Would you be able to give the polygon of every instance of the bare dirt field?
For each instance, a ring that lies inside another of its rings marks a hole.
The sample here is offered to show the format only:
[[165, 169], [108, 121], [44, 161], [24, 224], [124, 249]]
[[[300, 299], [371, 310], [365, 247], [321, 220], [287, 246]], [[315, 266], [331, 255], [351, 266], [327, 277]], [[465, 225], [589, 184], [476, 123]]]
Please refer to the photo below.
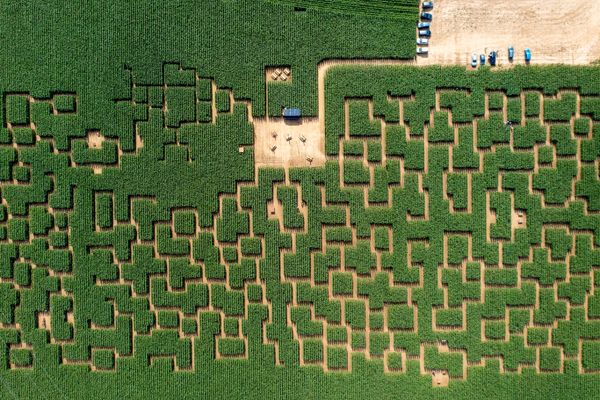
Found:
[[279, 167], [320, 166], [325, 164], [324, 143], [324, 135], [319, 128], [319, 120], [315, 118], [303, 118], [296, 123], [287, 122], [282, 118], [271, 118], [267, 119], [255, 118], [254, 122], [255, 144], [255, 167]]
[[512, 45], [515, 50], [515, 64], [524, 62], [523, 50], [528, 47], [532, 50], [532, 64], [564, 63], [569, 64], [585, 64], [600, 59], [600, 1], [594, 0], [454, 0], [436, 0], [431, 27], [432, 35], [429, 47], [429, 55], [425, 57], [418, 56], [417, 64], [467, 64], [472, 53], [480, 54], [494, 50], [499, 50], [499, 64], [508, 65], [507, 48]]

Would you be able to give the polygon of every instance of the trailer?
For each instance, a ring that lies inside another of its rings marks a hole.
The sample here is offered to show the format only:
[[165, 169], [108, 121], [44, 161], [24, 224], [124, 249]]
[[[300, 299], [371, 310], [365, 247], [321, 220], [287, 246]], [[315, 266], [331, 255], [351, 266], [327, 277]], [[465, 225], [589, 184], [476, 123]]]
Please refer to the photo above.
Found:
[[284, 107], [283, 110], [282, 115], [283, 113], [283, 118], [287, 120], [296, 120], [300, 119], [302, 115], [301, 113], [301, 109], [299, 108], [290, 108]]

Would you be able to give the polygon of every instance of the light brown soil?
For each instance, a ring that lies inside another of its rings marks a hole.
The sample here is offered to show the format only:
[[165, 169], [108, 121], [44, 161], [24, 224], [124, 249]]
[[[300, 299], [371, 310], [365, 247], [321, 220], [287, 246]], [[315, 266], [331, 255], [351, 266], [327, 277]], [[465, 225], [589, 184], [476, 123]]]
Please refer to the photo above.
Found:
[[499, 65], [508, 65], [507, 48], [512, 45], [515, 50], [514, 64], [524, 64], [524, 48], [529, 47], [532, 53], [532, 63], [537, 64], [559, 63], [572, 64], [584, 64], [592, 62], [600, 58], [600, 42], [598, 34], [600, 30], [600, 2], [585, 0], [530, 0], [508, 1], [486, 0], [437, 0], [432, 11], [433, 17], [429, 53], [426, 57], [417, 57], [417, 64], [468, 64], [472, 53], [488, 53], [492, 50], [499, 50]]
[[[255, 147], [255, 167], [296, 167], [321, 166], [325, 164], [324, 134], [320, 131], [318, 118], [302, 118], [299, 123], [286, 123], [283, 118], [271, 118], [267, 119], [263, 118], [254, 118]], [[276, 146], [275, 150], [271, 149]]]
[[444, 387], [448, 386], [449, 382], [449, 375], [447, 370], [434, 370], [436, 371], [432, 371], [432, 386], [435, 387]]
[[88, 134], [87, 139], [88, 145], [90, 148], [95, 149], [100, 149], [105, 139], [103, 135], [98, 131], [93, 131], [89, 133]]
[[38, 328], [42, 329], [51, 330], [51, 317], [49, 313], [40, 312], [37, 316], [38, 316]]
[[513, 209], [511, 217], [513, 234], [515, 229], [527, 228], [526, 227], [526, 223], [527, 219], [526, 212], [522, 210], [517, 210]]

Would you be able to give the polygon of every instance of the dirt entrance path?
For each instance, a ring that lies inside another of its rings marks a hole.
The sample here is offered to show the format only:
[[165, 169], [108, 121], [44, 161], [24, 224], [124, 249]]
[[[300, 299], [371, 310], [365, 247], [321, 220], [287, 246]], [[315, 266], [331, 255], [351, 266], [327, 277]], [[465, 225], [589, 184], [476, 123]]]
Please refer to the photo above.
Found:
[[487, 0], [436, 0], [431, 28], [432, 33], [428, 57], [418, 57], [418, 65], [437, 64], [467, 64], [472, 53], [482, 54], [485, 50], [500, 50], [499, 64], [508, 65], [507, 48], [512, 45], [515, 49], [515, 63], [524, 63], [523, 51], [527, 46], [532, 50], [532, 63], [537, 64], [559, 63], [572, 64], [585, 64], [600, 59], [600, 0], [517, 0], [509, 1]]
[[318, 117], [320, 130], [323, 136], [325, 135], [325, 79], [327, 72], [330, 68], [343, 65], [352, 66], [372, 67], [375, 66], [389, 66], [412, 65], [417, 65], [413, 59], [403, 60], [383, 60], [379, 59], [372, 60], [329, 60], [319, 63], [318, 68]]

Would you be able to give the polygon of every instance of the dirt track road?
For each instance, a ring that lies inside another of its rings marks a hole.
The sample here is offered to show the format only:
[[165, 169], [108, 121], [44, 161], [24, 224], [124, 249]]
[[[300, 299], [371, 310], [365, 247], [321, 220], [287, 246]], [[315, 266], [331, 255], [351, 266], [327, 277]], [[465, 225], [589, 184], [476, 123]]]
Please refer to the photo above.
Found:
[[427, 57], [419, 57], [417, 63], [421, 65], [434, 64], [466, 64], [473, 52], [479, 54], [493, 50], [500, 50], [499, 64], [507, 64], [507, 49], [511, 44], [515, 49], [515, 63], [523, 63], [523, 51], [527, 46], [532, 50], [532, 64], [564, 63], [569, 64], [586, 64], [600, 59], [600, 0], [436, 0], [433, 11], [432, 36]]

